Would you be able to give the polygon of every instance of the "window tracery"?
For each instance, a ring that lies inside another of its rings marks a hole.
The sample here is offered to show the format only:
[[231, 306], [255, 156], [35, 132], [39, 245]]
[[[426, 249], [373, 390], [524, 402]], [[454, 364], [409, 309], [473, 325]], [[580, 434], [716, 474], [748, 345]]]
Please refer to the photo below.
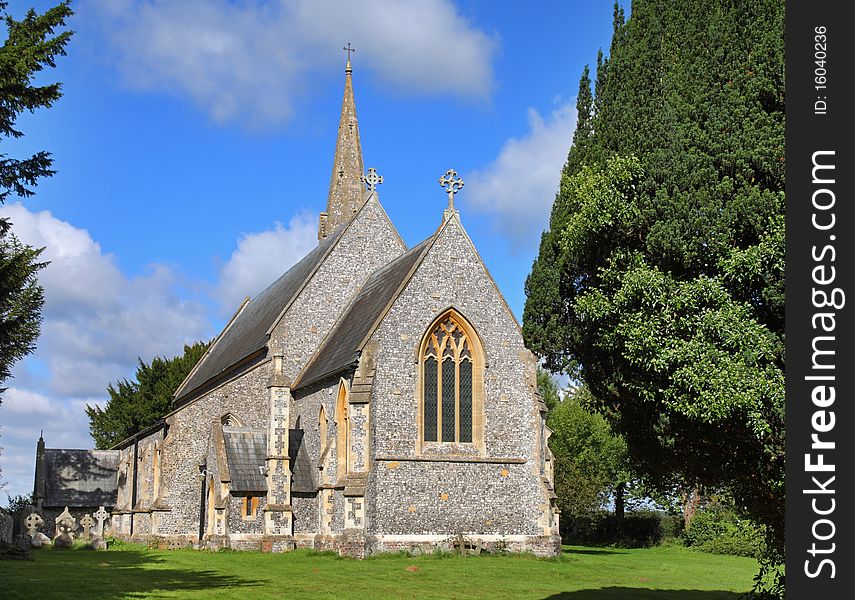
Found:
[[474, 380], [475, 372], [474, 363], [479, 353], [474, 350], [478, 343], [471, 329], [455, 311], [449, 311], [444, 317], [438, 320], [430, 330], [422, 345], [422, 387], [421, 392], [423, 415], [423, 442], [473, 443], [475, 390]]

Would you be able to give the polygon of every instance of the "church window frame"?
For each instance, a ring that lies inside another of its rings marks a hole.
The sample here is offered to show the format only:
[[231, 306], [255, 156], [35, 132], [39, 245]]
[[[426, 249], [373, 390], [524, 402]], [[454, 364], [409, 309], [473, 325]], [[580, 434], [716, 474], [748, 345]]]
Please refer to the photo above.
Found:
[[343, 482], [349, 472], [350, 464], [350, 447], [349, 398], [350, 388], [348, 383], [343, 377], [340, 380], [337, 398], [335, 415], [336, 433], [336, 474], [337, 484]]
[[[418, 407], [418, 428], [417, 451], [421, 453], [453, 447], [469, 455], [474, 450], [483, 456], [485, 452], [484, 439], [484, 371], [486, 363], [482, 341], [471, 324], [457, 309], [449, 308], [440, 314], [425, 331], [418, 348], [418, 380], [417, 385]], [[448, 394], [449, 384], [453, 380], [454, 394]], [[453, 415], [449, 420], [450, 410], [453, 406]], [[472, 389], [466, 383], [468, 377]]]
[[258, 496], [243, 496], [241, 504], [241, 515], [243, 520], [255, 520], [257, 517], [259, 498]]

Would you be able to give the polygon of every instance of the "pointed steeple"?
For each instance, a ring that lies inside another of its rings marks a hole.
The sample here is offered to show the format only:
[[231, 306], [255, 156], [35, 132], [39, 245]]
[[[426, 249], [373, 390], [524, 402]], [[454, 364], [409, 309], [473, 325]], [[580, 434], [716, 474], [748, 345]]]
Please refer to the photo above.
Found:
[[318, 239], [322, 240], [339, 226], [349, 220], [363, 204], [366, 198], [361, 180], [364, 170], [355, 105], [352, 80], [352, 68], [350, 60], [350, 52], [354, 52], [349, 43], [345, 50], [349, 53], [345, 71], [345, 86], [327, 205], [327, 211], [320, 215]]

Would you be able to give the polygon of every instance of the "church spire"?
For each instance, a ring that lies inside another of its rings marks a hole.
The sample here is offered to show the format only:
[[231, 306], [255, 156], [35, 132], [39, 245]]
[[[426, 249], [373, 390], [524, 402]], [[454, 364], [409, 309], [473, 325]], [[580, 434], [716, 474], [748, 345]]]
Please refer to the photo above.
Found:
[[361, 180], [364, 168], [358, 129], [352, 81], [352, 68], [349, 54], [356, 51], [348, 44], [344, 49], [348, 55], [345, 71], [345, 86], [327, 205], [327, 211], [320, 216], [318, 239], [322, 240], [340, 225], [350, 219], [364, 203], [363, 186]]

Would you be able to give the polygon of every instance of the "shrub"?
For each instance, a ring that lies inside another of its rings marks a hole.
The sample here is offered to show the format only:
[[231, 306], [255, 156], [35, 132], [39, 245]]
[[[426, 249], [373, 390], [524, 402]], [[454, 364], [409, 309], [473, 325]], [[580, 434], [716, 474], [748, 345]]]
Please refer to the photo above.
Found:
[[685, 545], [706, 552], [721, 554], [752, 557], [758, 557], [763, 549], [763, 541], [762, 530], [751, 521], [739, 518], [731, 508], [714, 504], [696, 513], [688, 526], [683, 533], [683, 538]]
[[643, 509], [628, 512], [621, 523], [613, 513], [606, 511], [599, 511], [583, 519], [579, 519], [561, 534], [565, 543], [588, 545], [612, 545], [628, 548], [649, 547], [658, 545], [665, 539], [675, 537], [676, 526], [672, 516], [655, 511]]

